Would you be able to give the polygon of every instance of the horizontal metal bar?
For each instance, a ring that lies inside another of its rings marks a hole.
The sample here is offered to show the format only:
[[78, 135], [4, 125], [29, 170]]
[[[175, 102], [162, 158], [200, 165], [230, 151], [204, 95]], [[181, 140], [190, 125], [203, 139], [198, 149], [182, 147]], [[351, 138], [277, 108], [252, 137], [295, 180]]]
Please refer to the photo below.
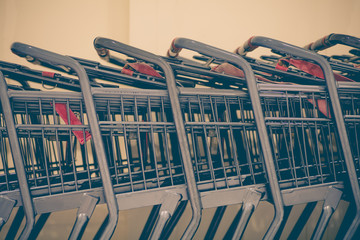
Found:
[[298, 121], [305, 122], [333, 122], [329, 119], [321, 118], [309, 118], [303, 117], [305, 118], [295, 117], [265, 117], [265, 121], [294, 121], [300, 122]]
[[321, 201], [325, 200], [328, 193], [329, 189], [334, 187], [339, 188], [343, 188], [343, 185], [339, 184], [339, 182], [336, 182], [332, 183], [317, 185], [301, 187], [293, 189], [285, 190], [281, 190], [285, 206], [295, 205], [300, 204], [311, 202]]
[[133, 125], [140, 126], [138, 125], [149, 126], [174, 126], [174, 123], [172, 122], [154, 122], [156, 121], [147, 122], [137, 121], [139, 122], [131, 121], [99, 121], [99, 124], [102, 125]]

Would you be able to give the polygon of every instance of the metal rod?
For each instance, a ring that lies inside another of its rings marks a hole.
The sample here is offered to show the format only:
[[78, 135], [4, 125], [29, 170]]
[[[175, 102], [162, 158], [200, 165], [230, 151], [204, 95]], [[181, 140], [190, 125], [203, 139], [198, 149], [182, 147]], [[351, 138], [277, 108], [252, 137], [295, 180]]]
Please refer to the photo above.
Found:
[[215, 212], [212, 220], [209, 226], [208, 231], [207, 231], [204, 239], [214, 239], [214, 237], [216, 233], [223, 216], [225, 212], [226, 208], [226, 206], [220, 206], [222, 207], [218, 207]]
[[19, 188], [21, 195], [22, 203], [24, 211], [26, 218], [26, 223], [24, 228], [19, 238], [20, 239], [27, 239], [32, 231], [35, 221], [35, 214], [33, 204], [25, 170], [23, 157], [22, 156], [19, 141], [15, 124], [12, 111], [8, 94], [7, 85], [4, 78], [2, 73], [0, 71], [0, 94], [1, 104], [8, 134], [12, 155], [17, 176], [18, 180]]

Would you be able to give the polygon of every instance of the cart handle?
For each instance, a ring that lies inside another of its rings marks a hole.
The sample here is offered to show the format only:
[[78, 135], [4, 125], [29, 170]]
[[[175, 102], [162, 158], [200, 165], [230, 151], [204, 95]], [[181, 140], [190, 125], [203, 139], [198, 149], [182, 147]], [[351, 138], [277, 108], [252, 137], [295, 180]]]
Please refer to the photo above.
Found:
[[360, 38], [357, 38], [353, 36], [341, 34], [338, 34], [332, 33], [321, 38], [316, 41], [305, 46], [304, 48], [310, 50], [317, 52], [318, 51], [324, 50], [335, 45], [339, 44], [348, 46], [360, 49]]
[[169, 64], [163, 59], [161, 57], [151, 53], [107, 38], [97, 37], [94, 41], [94, 46], [100, 57], [105, 58], [110, 57], [110, 50], [152, 63], [158, 66], [162, 69], [165, 76], [170, 102], [172, 107], [172, 111], [178, 139], [184, 166], [184, 170], [187, 183], [189, 198], [193, 213], [192, 218], [187, 228], [186, 232], [190, 232], [189, 237], [185, 237], [184, 239], [188, 239], [194, 235], [200, 223], [202, 211], [200, 196], [200, 194], [197, 188], [196, 181], [193, 169], [189, 146], [185, 130], [184, 122], [182, 118], [181, 109], [178, 96], [178, 91], [173, 71]]
[[347, 131], [345, 127], [344, 119], [339, 99], [335, 78], [329, 63], [323, 57], [316, 53], [290, 44], [273, 39], [259, 36], [255, 36], [246, 41], [244, 45], [235, 50], [240, 55], [244, 55], [248, 52], [253, 50], [260, 46], [299, 57], [304, 59], [313, 61], [319, 65], [323, 71], [326, 84], [329, 95], [340, 140], [343, 151], [352, 190], [357, 208], [357, 213], [345, 238], [351, 239], [360, 223], [360, 196], [360, 191], [353, 159], [350, 147]]
[[256, 79], [249, 63], [241, 57], [229, 52], [190, 39], [182, 38], [175, 38], [172, 42], [168, 54], [169, 57], [176, 57], [183, 48], [197, 52], [201, 54], [215, 58], [224, 60], [242, 69], [246, 80], [248, 89], [255, 118], [255, 121], [260, 140], [261, 148], [262, 149], [268, 176], [270, 188], [274, 203], [275, 211], [275, 215], [272, 223], [269, 229], [270, 239], [274, 237], [277, 230], [280, 226], [284, 215], [283, 201], [282, 200], [274, 163], [272, 150], [266, 128], [263, 112], [257, 87]]
[[69, 57], [55, 53], [22, 43], [16, 42], [11, 45], [12, 52], [21, 57], [26, 57], [24, 58], [48, 62], [52, 64], [71, 68], [72, 70], [76, 72], [79, 79], [81, 89], [85, 104], [91, 131], [95, 144], [94, 144], [100, 170], [101, 177], [104, 190], [104, 196], [108, 208], [109, 220], [102, 236], [105, 239], [110, 239], [116, 227], [118, 218], [118, 208], [113, 188], [111, 182], [110, 174], [104, 147], [97, 119], [96, 111], [88, 77], [83, 67], [76, 61]]
[[171, 68], [168, 69], [167, 63], [158, 56], [152, 53], [128, 45], [108, 38], [98, 37], [94, 39], [94, 45], [95, 49], [100, 57], [104, 59], [115, 58], [114, 56], [111, 56], [110, 50], [127, 55], [127, 56], [132, 57], [143, 60], [147, 62], [155, 64], [161, 67], [166, 73], [167, 77], [174, 78]]

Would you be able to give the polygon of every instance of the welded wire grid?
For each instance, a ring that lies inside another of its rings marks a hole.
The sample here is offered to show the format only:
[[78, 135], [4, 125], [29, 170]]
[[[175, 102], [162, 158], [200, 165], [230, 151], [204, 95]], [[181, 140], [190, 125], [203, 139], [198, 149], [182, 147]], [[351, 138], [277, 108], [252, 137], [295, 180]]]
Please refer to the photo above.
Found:
[[16, 182], [17, 177], [16, 176], [14, 165], [11, 152], [10, 151], [10, 147], [4, 117], [3, 113], [1, 111], [0, 118], [0, 159], [1, 157], [0, 166], [0, 190], [3, 191], [9, 191], [13, 189], [11, 186], [12, 185]]
[[122, 94], [110, 99], [107, 97], [95, 97], [95, 103], [99, 118], [100, 125], [108, 156], [111, 160], [109, 164], [115, 190], [122, 189], [121, 191], [137, 191], [176, 185], [185, 183], [182, 164], [180, 156], [176, 132], [168, 96], [165, 94], [157, 95], [147, 95], [141, 92], [138, 94]]
[[[83, 139], [89, 138], [89, 130], [85, 108], [82, 98], [75, 94], [65, 97], [52, 97], [48, 94], [38, 93], [29, 97], [27, 92], [21, 92], [11, 98], [11, 103], [27, 174], [30, 188], [34, 190], [38, 190], [36, 195], [48, 195], [94, 188], [101, 186], [99, 170], [94, 152], [94, 143], [91, 138], [87, 142]], [[163, 97], [137, 96], [128, 95], [114, 98], [96, 99], [96, 106], [101, 126], [102, 136], [106, 147], [113, 184], [121, 192], [141, 190], [184, 183], [184, 177], [176, 137], [176, 133], [170, 112], [169, 101]], [[9, 191], [18, 188], [16, 176], [9, 152], [9, 145], [6, 138], [2, 138], [1, 167], [2, 187]], [[71, 111], [80, 120], [81, 125], [68, 125], [71, 121]], [[60, 117], [56, 107], [61, 105], [66, 114], [67, 120]], [[2, 121], [1, 134], [6, 136], [4, 121]]]
[[214, 190], [239, 186], [259, 184], [267, 182], [263, 162], [259, 148], [259, 144], [253, 116], [250, 103], [248, 97], [228, 95], [223, 93], [216, 95], [206, 94], [180, 95], [184, 120], [187, 133], [196, 176], [200, 190]]
[[327, 183], [340, 180], [346, 169], [342, 155], [339, 139], [335, 124], [330, 109], [330, 99], [326, 92], [292, 91], [285, 90], [280, 92], [264, 92], [262, 95], [263, 107], [266, 123], [274, 153], [277, 176], [282, 188], [290, 188]]
[[[86, 115], [81, 98], [69, 98], [42, 96], [42, 93], [37, 93], [39, 96], [27, 97], [27, 93], [23, 91], [22, 96], [11, 98], [11, 104], [23, 157], [29, 185], [32, 190], [39, 190], [39, 194], [44, 194], [48, 195], [83, 189], [93, 188], [100, 181], [99, 170], [93, 152], [92, 140], [85, 144], [80, 144], [79, 138], [75, 136], [75, 132], [83, 138], [86, 139], [88, 130]], [[74, 111], [83, 125], [69, 125], [64, 122], [70, 123], [70, 111]], [[56, 106], [60, 104], [66, 108], [67, 119], [62, 119], [56, 111]]]
[[[148, 189], [185, 183], [176, 135], [175, 127], [172, 121], [171, 108], [166, 94], [122, 94], [116, 97], [94, 97], [103, 139], [108, 157], [110, 170], [114, 186], [122, 192]], [[33, 189], [42, 189], [50, 194], [93, 188], [101, 185], [96, 156], [93, 152], [93, 143], [91, 139], [85, 144], [80, 143], [74, 132], [79, 130], [84, 139], [87, 135], [88, 127], [83, 101], [80, 97], [42, 97], [42, 92], [33, 97], [12, 96], [11, 101], [30, 186]], [[203, 189], [219, 189], [267, 182], [262, 160], [259, 142], [249, 99], [243, 96], [199, 94], [180, 95], [183, 116], [196, 178], [199, 185], [204, 185]], [[329, 108], [329, 100], [326, 93], [284, 91], [262, 93], [263, 108], [275, 158], [276, 169], [280, 183], [287, 183], [288, 188], [337, 181], [338, 174], [345, 174], [345, 166], [341, 154], [338, 137]], [[2, 137], [2, 185], [8, 190], [17, 189], [15, 172], [8, 153], [8, 141]], [[67, 117], [70, 118], [70, 111], [75, 113], [83, 125], [67, 125], [54, 108], [58, 104], [66, 105]], [[352, 141], [354, 155], [359, 155], [358, 142], [358, 122], [348, 120], [347, 124]], [[342, 98], [346, 116], [358, 114], [357, 99], [352, 93], [352, 97]], [[3, 120], [1, 135], [6, 135]], [[328, 109], [319, 108], [320, 104], [326, 105]]]
[[360, 96], [358, 88], [352, 88], [349, 92], [349, 90], [342, 91], [340, 88], [339, 95], [344, 117], [348, 135], [350, 140], [349, 142], [351, 148], [357, 174], [359, 180], [360, 182], [360, 161], [359, 163], [360, 155]]

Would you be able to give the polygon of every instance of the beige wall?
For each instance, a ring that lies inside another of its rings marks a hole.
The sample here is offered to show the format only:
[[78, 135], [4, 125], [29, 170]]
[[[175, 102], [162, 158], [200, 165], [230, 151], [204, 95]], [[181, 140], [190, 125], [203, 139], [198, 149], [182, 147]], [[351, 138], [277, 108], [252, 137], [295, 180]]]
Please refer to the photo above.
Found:
[[[241, 44], [253, 35], [260, 35], [274, 38], [300, 46], [333, 32], [360, 36], [360, 0], [296, 0], [292, 1], [276, 0], [260, 0], [250, 1], [228, 0], [221, 1], [215, 0], [98, 0], [64, 0], [60, 1], [52, 0], [0, 0], [0, 60], [5, 60], [13, 62], [26, 63], [9, 51], [12, 42], [19, 41], [64, 54], [87, 58], [95, 60], [99, 59], [93, 49], [92, 41], [97, 36], [109, 37], [158, 54], [164, 54], [174, 37], [188, 37], [231, 51]], [[344, 53], [344, 47], [337, 46], [323, 53]], [[253, 55], [265, 54], [266, 50], [256, 50]]]
[[11, 53], [10, 46], [14, 41], [18, 41], [63, 54], [98, 60], [96, 52], [93, 47], [93, 41], [95, 37], [100, 36], [112, 38], [128, 43], [129, 21], [129, 0], [63, 0], [59, 1], [55, 0], [0, 0], [0, 60], [4, 60], [14, 62], [25, 63], [25, 61]]
[[[256, 0], [250, 1], [240, 0], [152, 0], [148, 1], [138, 0], [131, 0], [130, 5], [130, 43], [138, 47], [160, 54], [164, 54], [171, 41], [175, 37], [186, 37], [201, 41], [231, 51], [241, 44], [253, 35], [260, 35], [277, 39], [300, 46], [331, 33], [342, 33], [360, 37], [360, 1], [356, 0], [295, 0], [291, 1], [277, 0]], [[259, 49], [256, 53], [262, 53]]]

